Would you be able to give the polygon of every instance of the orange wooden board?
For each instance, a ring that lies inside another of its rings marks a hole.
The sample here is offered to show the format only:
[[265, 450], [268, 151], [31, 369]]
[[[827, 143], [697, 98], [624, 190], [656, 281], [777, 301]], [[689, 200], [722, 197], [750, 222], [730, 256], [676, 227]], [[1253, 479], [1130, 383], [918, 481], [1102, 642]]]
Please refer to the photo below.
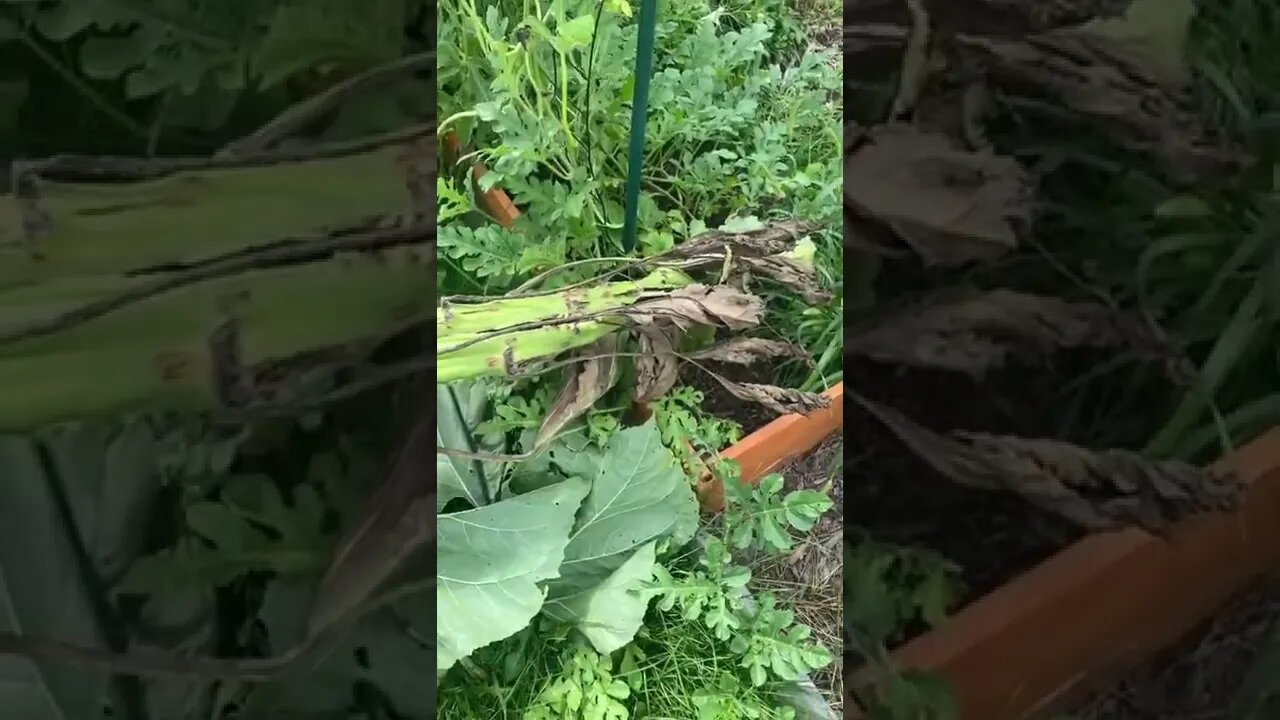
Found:
[[[1238, 451], [1219, 465], [1235, 469], [1251, 483], [1242, 507], [1237, 513], [1197, 516], [1177, 525], [1166, 541], [1136, 529], [1090, 536], [960, 611], [940, 627], [908, 643], [893, 654], [898, 666], [942, 673], [959, 696], [962, 720], [1038, 720], [1111, 683], [1191, 633], [1225, 603], [1268, 572], [1280, 569], [1280, 430], [1273, 431]], [[851, 686], [866, 680], [856, 672], [848, 681]]]

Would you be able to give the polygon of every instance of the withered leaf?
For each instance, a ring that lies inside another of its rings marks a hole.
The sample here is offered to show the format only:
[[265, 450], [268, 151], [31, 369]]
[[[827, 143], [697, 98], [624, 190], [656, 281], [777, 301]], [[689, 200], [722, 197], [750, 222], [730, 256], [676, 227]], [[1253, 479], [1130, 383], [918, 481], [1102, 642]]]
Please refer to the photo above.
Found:
[[673, 387], [678, 378], [678, 364], [671, 339], [663, 329], [653, 325], [646, 325], [641, 330], [639, 341], [639, 352], [635, 360], [637, 378], [633, 396], [636, 402], [647, 403], [662, 397]]
[[832, 299], [832, 294], [821, 287], [815, 271], [812, 267], [796, 261], [783, 255], [774, 255], [765, 257], [747, 257], [739, 258], [742, 264], [756, 274], [767, 277], [784, 286], [797, 292], [811, 305], [824, 304]]
[[1113, 449], [1094, 451], [1057, 440], [1032, 439], [963, 432], [942, 435], [918, 424], [891, 408], [853, 394], [854, 398], [924, 461], [949, 480], [973, 489], [1012, 492], [1036, 506], [1091, 531], [1136, 526], [1161, 534], [1177, 521], [1196, 513], [1229, 511], [1238, 506], [1243, 486], [1236, 476], [1179, 462], [1149, 460], [1129, 451]]
[[1014, 160], [985, 151], [972, 152], [957, 148], [946, 136], [899, 124], [878, 126], [869, 132], [867, 141], [846, 158], [844, 178], [845, 198], [849, 207], [859, 215], [886, 225], [928, 264], [952, 265], [1000, 256], [1018, 245], [1014, 222], [1027, 217], [1028, 178]]
[[565, 382], [557, 398], [548, 411], [537, 433], [534, 446], [543, 447], [571, 422], [584, 414], [615, 385], [618, 375], [618, 335], [610, 334], [583, 349], [580, 353], [582, 361], [567, 369]]
[[689, 359], [748, 365], [766, 359], [779, 357], [808, 358], [808, 353], [802, 348], [791, 343], [761, 338], [736, 338], [726, 342], [688, 355]]
[[699, 284], [693, 284], [676, 290], [657, 298], [641, 301], [623, 310], [622, 314], [639, 325], [665, 321], [685, 331], [699, 325], [725, 327], [732, 330], [743, 330], [757, 326], [761, 321], [764, 310], [764, 303], [759, 297], [725, 285], [710, 286]]
[[987, 292], [970, 289], [955, 289], [939, 294], [928, 300], [877, 316], [871, 325], [851, 331], [845, 342], [845, 352], [882, 362], [955, 371], [978, 377], [1005, 365], [1011, 358], [1033, 359], [1058, 349], [1124, 345], [1138, 330], [1121, 322], [1114, 310], [1099, 303], [1083, 303], [1001, 289]]
[[824, 395], [793, 389], [761, 384], [733, 382], [717, 374], [714, 378], [733, 395], [742, 400], [759, 404], [781, 415], [794, 413], [803, 414], [830, 406], [830, 399]]
[[821, 226], [817, 223], [792, 219], [773, 223], [759, 229], [743, 232], [709, 231], [692, 238], [673, 249], [667, 256], [671, 258], [691, 258], [708, 255], [720, 258], [725, 257], [725, 245], [736, 257], [763, 257], [783, 253], [793, 248], [801, 237], [815, 231]]
[[[961, 42], [963, 50], [989, 71], [989, 77], [1002, 89], [1009, 89], [1005, 99], [1028, 112], [1047, 102], [1046, 111], [1058, 117], [1063, 109], [1107, 136], [1112, 142], [1153, 157], [1171, 180], [1184, 185], [1238, 169], [1245, 159], [1241, 151], [1214, 134], [1196, 108], [1189, 88], [1166, 86], [1182, 69], [1170, 64], [1168, 42], [1177, 42], [1179, 31], [1155, 33], [1155, 47], [1141, 48], [1130, 38], [1116, 42], [1117, 25], [1093, 25], [1077, 28], [1061, 28], [1021, 39], [966, 37]], [[1154, 13], [1171, 13], [1167, 19], [1175, 19], [1179, 12], [1162, 8]], [[1144, 60], [1145, 68], [1134, 64]]]

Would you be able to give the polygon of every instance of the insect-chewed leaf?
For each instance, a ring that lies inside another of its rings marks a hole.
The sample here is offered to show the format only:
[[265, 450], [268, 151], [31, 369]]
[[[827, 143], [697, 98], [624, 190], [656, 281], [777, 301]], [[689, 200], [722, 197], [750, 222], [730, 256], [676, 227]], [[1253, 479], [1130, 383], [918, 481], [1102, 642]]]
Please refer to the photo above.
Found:
[[960, 432], [945, 436], [921, 426], [895, 410], [854, 395], [855, 399], [933, 468], [952, 481], [977, 489], [1012, 492], [1041, 508], [1089, 530], [1104, 530], [1136, 525], [1158, 534], [1186, 516], [1198, 513], [1228, 511], [1238, 506], [1244, 486], [1236, 476], [1179, 462], [1150, 460], [1130, 451], [1113, 449], [1094, 451], [1056, 440], [1033, 439]]
[[598, 584], [645, 544], [668, 538], [677, 546], [689, 541], [697, 527], [697, 503], [689, 483], [670, 452], [662, 443], [656, 424], [651, 420], [643, 425], [622, 430], [612, 436], [603, 453], [575, 453], [552, 451], [552, 461], [566, 474], [590, 480], [590, 493], [582, 503], [564, 559], [559, 578], [549, 583], [548, 599], [554, 600]]
[[512, 635], [525, 627], [542, 608], [544, 595], [539, 583], [558, 576], [576, 514], [589, 486], [577, 477], [566, 481], [473, 510], [438, 517], [437, 552], [437, 613], [436, 628], [437, 668], [440, 673], [479, 648]]
[[631, 642], [641, 626], [652, 594], [641, 592], [642, 586], [653, 577], [655, 566], [655, 543], [650, 542], [640, 548], [616, 570], [597, 585], [575, 593], [548, 600], [544, 608], [544, 613], [555, 620], [573, 625], [585, 635], [599, 653], [607, 655]]
[[566, 382], [556, 400], [548, 411], [535, 439], [534, 447], [541, 448], [571, 422], [585, 413], [609, 391], [617, 381], [618, 373], [617, 353], [618, 347], [618, 335], [608, 335], [582, 350], [583, 360], [567, 372]]

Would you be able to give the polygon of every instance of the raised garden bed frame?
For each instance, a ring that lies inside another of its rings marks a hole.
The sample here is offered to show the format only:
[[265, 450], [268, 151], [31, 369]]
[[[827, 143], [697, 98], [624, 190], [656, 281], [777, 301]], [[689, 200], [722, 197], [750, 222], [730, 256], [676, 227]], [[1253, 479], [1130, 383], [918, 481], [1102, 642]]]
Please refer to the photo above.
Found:
[[[1236, 471], [1250, 484], [1243, 505], [1236, 513], [1198, 516], [1179, 523], [1162, 539], [1136, 529], [1089, 535], [996, 590], [971, 603], [939, 627], [905, 644], [892, 654], [897, 667], [934, 672], [948, 680], [959, 702], [961, 720], [1042, 720], [1114, 682], [1184, 638], [1231, 600], [1266, 574], [1280, 569], [1280, 429], [1273, 430], [1219, 462], [1218, 466]], [[845, 688], [857, 687], [870, 681], [866, 668], [849, 673]], [[855, 704], [846, 697], [846, 718], [858, 718]]]

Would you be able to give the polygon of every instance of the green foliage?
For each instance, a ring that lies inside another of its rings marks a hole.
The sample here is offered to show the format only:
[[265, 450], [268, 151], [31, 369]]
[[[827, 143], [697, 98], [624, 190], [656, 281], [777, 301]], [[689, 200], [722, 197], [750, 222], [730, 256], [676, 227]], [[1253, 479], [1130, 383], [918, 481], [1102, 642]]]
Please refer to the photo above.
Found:
[[[693, 552], [684, 552], [696, 526], [695, 503], [687, 480], [664, 441], [659, 422], [612, 432], [602, 448], [580, 439], [558, 441], [543, 456], [515, 465], [509, 485], [501, 479], [506, 469], [489, 476], [491, 487], [506, 487], [492, 505], [439, 515], [438, 570], [445, 593], [472, 593], [464, 601], [438, 596], [440, 666], [456, 666], [442, 681], [441, 706], [460, 718], [484, 717], [500, 708], [522, 708], [528, 718], [643, 717], [678, 691], [667, 671], [654, 671], [652, 657], [677, 653], [675, 638], [700, 638], [699, 663], [711, 652], [731, 659], [695, 683], [697, 703], [686, 691], [679, 703], [691, 717], [791, 718], [792, 714], [767, 701], [754, 699], [754, 690], [788, 682], [830, 663], [833, 657], [771, 595], [751, 596], [749, 569], [734, 562], [733, 547], [716, 534], [702, 537]], [[775, 516], [786, 532], [807, 531], [832, 503], [823, 494], [806, 491], [781, 497], [771, 478], [762, 492], [745, 491], [729, 497], [729, 514], [758, 528], [763, 518]], [[474, 578], [454, 584], [446, 567], [504, 578], [518, 577], [546, 589], [546, 597], [514, 602], [524, 591], [493, 593]], [[488, 439], [532, 431], [518, 423], [499, 424], [472, 412], [438, 414], [486, 431]], [[540, 501], [576, 484], [587, 490], [580, 502]], [[572, 533], [546, 514], [566, 511], [573, 516]], [[533, 648], [563, 646], [557, 659], [542, 656]], [[551, 575], [537, 580], [526, 573], [559, 567]], [[464, 521], [465, 534], [450, 530], [454, 518]], [[764, 552], [782, 552], [781, 545], [759, 543]], [[493, 389], [490, 396], [510, 400], [505, 390]], [[513, 504], [537, 500], [538, 510]], [[665, 628], [674, 629], [660, 640], [654, 634]], [[453, 401], [469, 402], [466, 394], [455, 394]], [[471, 515], [489, 510], [482, 522]], [[497, 676], [482, 668], [502, 667]]]
[[[537, 490], [493, 497], [501, 481], [489, 482], [486, 492], [455, 492], [451, 496], [479, 501], [471, 509], [439, 515], [437, 541], [438, 666], [442, 672], [479, 648], [517, 633], [541, 611], [554, 621], [577, 627], [602, 652], [611, 652], [631, 641], [641, 623], [648, 602], [632, 594], [653, 575], [655, 542], [669, 539], [680, 546], [692, 536], [696, 522], [696, 502], [689, 486], [661, 441], [654, 423], [613, 433], [604, 449], [552, 447]], [[467, 428], [481, 425], [475, 402], [465, 414], [458, 403], [464, 386], [437, 386], [441, 403], [436, 433], [444, 443], [471, 435]], [[439, 460], [457, 478], [477, 471], [478, 462]], [[462, 488], [475, 483], [474, 479], [445, 483]]]
[[712, 416], [702, 411], [703, 393], [690, 386], [678, 386], [656, 401], [654, 415], [664, 444], [673, 449], [681, 463], [688, 471], [700, 467], [698, 448], [718, 450], [736, 443], [742, 436], [742, 429], [737, 423]]
[[785, 681], [795, 680], [809, 672], [826, 666], [833, 660], [831, 653], [821, 646], [810, 642], [810, 627], [794, 623], [793, 611], [776, 608], [776, 598], [771, 594], [764, 594], [751, 617], [751, 622], [732, 640], [731, 649], [742, 655], [741, 663], [748, 671], [754, 685], [761, 686], [772, 676]]
[[856, 642], [855, 646], [865, 653], [901, 638], [912, 622], [922, 621], [932, 626], [940, 623], [961, 598], [961, 587], [957, 579], [959, 568], [935, 553], [929, 551], [888, 546], [868, 540], [846, 543], [843, 569], [846, 634]]
[[814, 490], [798, 490], [782, 495], [784, 482], [781, 475], [773, 473], [760, 479], [758, 485], [754, 487], [735, 478], [735, 482], [725, 483], [726, 497], [729, 503], [725, 516], [726, 534], [737, 549], [749, 548], [779, 552], [789, 551], [793, 545], [789, 528], [804, 532], [810, 531], [821, 515], [832, 507], [832, 503], [825, 493]]
[[220, 500], [197, 500], [185, 507], [185, 524], [190, 534], [180, 539], [174, 546], [137, 559], [121, 582], [119, 592], [141, 595], [160, 595], [196, 588], [221, 588], [253, 572], [269, 572], [286, 576], [304, 575], [322, 571], [327, 560], [323, 553], [330, 540], [320, 527], [326, 511], [315, 487], [303, 484], [294, 491], [292, 504], [287, 505], [271, 478], [262, 476], [228, 477]]
[[614, 676], [610, 660], [586, 647], [580, 647], [573, 651], [567, 652], [562, 673], [542, 690], [533, 706], [522, 715], [522, 720], [626, 720], [631, 716], [622, 702], [630, 697], [631, 689], [625, 681]]
[[[457, 40], [440, 50], [441, 125], [458, 131], [490, 169], [481, 184], [505, 189], [524, 213], [515, 230], [525, 242], [519, 253], [504, 253], [502, 267], [524, 275], [562, 266], [572, 260], [617, 255], [629, 121], [626, 109], [634, 83], [630, 70], [635, 48], [635, 25], [628, 2], [605, 3], [596, 29], [594, 0], [555, 2], [537, 18], [512, 0], [448, 0], [440, 4], [440, 34]], [[797, 53], [798, 28], [786, 10], [770, 11], [760, 2], [738, 8], [705, 1], [664, 5], [657, 32], [658, 58], [652, 83], [645, 160], [646, 185], [639, 210], [642, 250], [654, 254], [702, 231], [718, 219], [759, 213], [835, 220], [841, 178], [837, 108], [838, 73], [827, 51]], [[451, 240], [449, 282], [464, 282], [454, 274], [465, 258], [483, 257], [463, 228]], [[559, 272], [555, 281], [565, 283], [588, 277], [586, 270]], [[790, 40], [775, 37], [780, 24], [792, 32]], [[470, 189], [450, 189], [451, 203]]]
[[696, 720], [794, 720], [796, 714], [794, 709], [787, 707], [771, 710], [748, 700], [744, 700], [744, 689], [738, 680], [731, 675], [722, 674], [716, 682], [694, 692], [690, 698], [697, 711]]
[[655, 607], [667, 612], [677, 609], [684, 620], [692, 622], [701, 621], [720, 640], [729, 641], [742, 626], [743, 598], [741, 591], [749, 581], [751, 576], [749, 568], [732, 565], [732, 557], [726, 545], [719, 538], [708, 538], [695, 568], [675, 576], [661, 565], [655, 570], [655, 580], [649, 587], [660, 598]]
[[871, 720], [957, 720], [960, 716], [958, 702], [946, 681], [936, 675], [912, 670], [907, 670], [886, 676], [884, 684], [867, 703], [867, 717]]
[[[4, 140], [19, 143], [26, 156], [37, 146], [54, 152], [95, 149], [112, 154], [134, 154], [171, 147], [185, 149], [217, 147], [327, 82], [399, 57], [412, 49], [405, 31], [414, 5], [404, 0], [259, 0], [230, 4], [188, 0], [59, 1], [0, 3], [0, 57], [5, 57], [5, 72], [0, 74], [0, 89], [13, 92], [12, 102], [5, 102], [15, 131]], [[362, 110], [347, 111], [335, 122], [353, 130], [378, 111], [370, 101]], [[382, 116], [382, 125], [410, 122], [421, 107], [401, 104], [400, 112]]]

